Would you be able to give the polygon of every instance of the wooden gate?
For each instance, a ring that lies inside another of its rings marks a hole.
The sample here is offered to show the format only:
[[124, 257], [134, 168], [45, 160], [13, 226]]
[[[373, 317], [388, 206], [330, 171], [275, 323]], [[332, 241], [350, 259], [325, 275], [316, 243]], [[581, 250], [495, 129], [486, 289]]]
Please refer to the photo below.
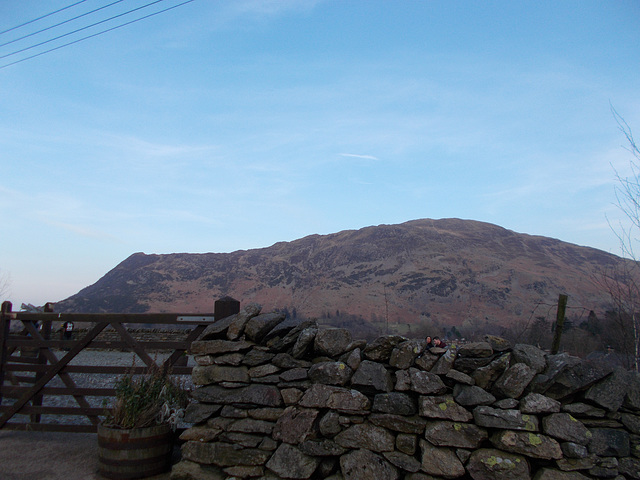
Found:
[[[105, 413], [105, 401], [116, 394], [113, 386], [87, 386], [79, 383], [77, 374], [88, 374], [94, 379], [121, 375], [126, 373], [143, 374], [151, 367], [157, 367], [174, 375], [190, 375], [192, 368], [186, 364], [186, 353], [191, 344], [214, 319], [213, 314], [89, 314], [53, 313], [49, 303], [45, 308], [45, 313], [11, 312], [11, 302], [3, 302], [0, 319], [0, 429], [73, 432], [95, 432]], [[77, 355], [85, 349], [131, 352], [131, 358], [141, 361], [141, 365], [98, 365], [78, 364]], [[233, 300], [227, 298], [216, 302], [216, 313], [232, 314], [239, 310], [239, 302], [229, 305], [219, 305], [218, 302]], [[177, 333], [184, 332], [181, 338], [162, 338], [162, 332], [171, 326], [178, 328]], [[146, 329], [131, 329], [133, 325], [154, 327], [152, 339], [141, 337], [138, 333]], [[70, 321], [74, 325], [73, 339], [56, 328]], [[72, 406], [60, 406], [49, 397], [61, 397], [71, 401]], [[164, 352], [165, 359], [156, 363], [158, 352]], [[43, 422], [43, 415], [54, 422]], [[79, 423], [73, 422], [79, 417]]]

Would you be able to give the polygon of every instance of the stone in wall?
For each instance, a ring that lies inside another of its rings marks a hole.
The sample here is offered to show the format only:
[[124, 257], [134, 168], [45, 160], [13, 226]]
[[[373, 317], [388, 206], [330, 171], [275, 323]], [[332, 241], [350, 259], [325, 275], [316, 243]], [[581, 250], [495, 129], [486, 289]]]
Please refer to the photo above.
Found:
[[263, 313], [258, 305], [248, 305], [237, 314], [213, 323], [190, 349], [198, 365], [193, 372], [194, 389], [186, 417], [194, 425], [183, 433], [182, 460], [172, 471], [172, 480], [247, 479], [272, 480], [284, 479], [373, 480], [383, 479], [430, 480], [457, 478], [465, 480], [573, 480], [611, 478], [617, 480], [640, 479], [640, 376], [563, 354], [549, 355], [530, 345], [514, 345], [496, 336], [485, 336], [484, 341], [455, 348], [425, 350], [425, 342], [394, 335], [381, 337], [372, 342], [354, 341], [346, 329], [320, 327], [317, 322], [286, 319], [279, 313]]

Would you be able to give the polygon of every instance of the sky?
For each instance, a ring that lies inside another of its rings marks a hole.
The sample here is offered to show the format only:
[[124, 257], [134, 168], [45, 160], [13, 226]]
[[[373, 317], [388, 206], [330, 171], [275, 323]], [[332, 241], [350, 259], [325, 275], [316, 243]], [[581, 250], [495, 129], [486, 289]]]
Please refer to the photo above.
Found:
[[22, 302], [40, 305], [69, 297], [97, 280], [133, 253], [222, 252], [264, 247], [306, 236], [425, 218], [464, 218], [492, 223], [522, 233], [547, 236], [617, 254], [622, 252], [612, 228], [625, 218], [615, 204], [616, 174], [629, 175], [632, 156], [612, 112], [613, 107], [640, 138], [640, 1], [526, 1], [234, 0], [88, 0], [0, 1], [0, 279], [6, 286], [3, 296], [18, 308]]

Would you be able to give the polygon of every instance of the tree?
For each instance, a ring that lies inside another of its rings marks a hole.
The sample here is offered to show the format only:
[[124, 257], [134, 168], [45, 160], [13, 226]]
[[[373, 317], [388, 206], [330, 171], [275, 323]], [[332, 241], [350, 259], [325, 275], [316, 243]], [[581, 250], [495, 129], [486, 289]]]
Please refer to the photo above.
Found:
[[614, 168], [617, 183], [615, 187], [616, 205], [630, 222], [630, 226], [625, 226], [622, 222], [618, 222], [618, 226], [613, 229], [620, 242], [623, 256], [631, 259], [637, 263], [638, 259], [635, 253], [635, 246], [640, 241], [636, 235], [640, 228], [640, 150], [633, 137], [631, 129], [624, 119], [612, 107], [612, 113], [629, 146], [625, 148], [632, 154], [629, 163], [629, 175], [623, 176]]
[[633, 137], [631, 129], [627, 123], [612, 106], [612, 113], [620, 130], [623, 134], [628, 144], [626, 148], [631, 154], [628, 176], [624, 176], [614, 169], [617, 182], [615, 188], [616, 204], [628, 221], [627, 226], [620, 221], [617, 226], [611, 226], [619, 241], [623, 257], [626, 261], [604, 273], [602, 280], [612, 298], [615, 310], [614, 322], [618, 324], [620, 333], [625, 341], [621, 342], [625, 351], [626, 356], [634, 358], [630, 363], [636, 371], [640, 371], [640, 262], [640, 258], [635, 254], [640, 232], [640, 151]]

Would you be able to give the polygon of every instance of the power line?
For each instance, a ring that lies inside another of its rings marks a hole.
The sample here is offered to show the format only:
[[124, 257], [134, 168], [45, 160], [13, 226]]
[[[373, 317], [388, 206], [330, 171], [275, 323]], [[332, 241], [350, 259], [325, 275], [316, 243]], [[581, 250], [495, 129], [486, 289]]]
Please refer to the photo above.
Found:
[[[196, 0], [187, 0], [181, 3], [130, 21], [110, 28], [96, 33], [50, 49], [33, 55], [7, 64], [0, 66], [1, 69], [14, 65], [63, 48], [83, 41], [103, 34], [154, 16], [179, 7], [192, 2]], [[145, 7], [141, 7], [126, 13], [130, 13]], [[151, 3], [157, 3], [165, 0], [159, 0]], [[6, 55], [0, 58], [4, 58], [9, 55]], [[104, 23], [103, 21], [98, 23]], [[118, 16], [125, 15], [123, 14]]]
[[23, 36], [13, 40], [0, 44], [0, 47], [2, 47], [19, 41], [60, 26], [96, 12], [112, 6], [118, 3], [120, 3], [125, 0], [117, 0], [109, 4], [98, 8], [80, 15], [76, 16], [72, 18], [37, 31]]
[[17, 29], [35, 22], [42, 19], [60, 12], [70, 8], [86, 1], [87, 0], [80, 0], [80, 1], [62, 8], [53, 12], [43, 15], [35, 19], [31, 20], [19, 25], [0, 32], [0, 35]]
[[108, 18], [80, 28], [72, 31], [38, 43], [12, 52], [11, 53], [0, 56], [0, 59], [6, 58], [31, 49], [44, 45], [68, 36], [88, 29], [93, 27], [127, 15], [162, 2], [167, 0], [154, 0], [152, 2], [128, 11]]

